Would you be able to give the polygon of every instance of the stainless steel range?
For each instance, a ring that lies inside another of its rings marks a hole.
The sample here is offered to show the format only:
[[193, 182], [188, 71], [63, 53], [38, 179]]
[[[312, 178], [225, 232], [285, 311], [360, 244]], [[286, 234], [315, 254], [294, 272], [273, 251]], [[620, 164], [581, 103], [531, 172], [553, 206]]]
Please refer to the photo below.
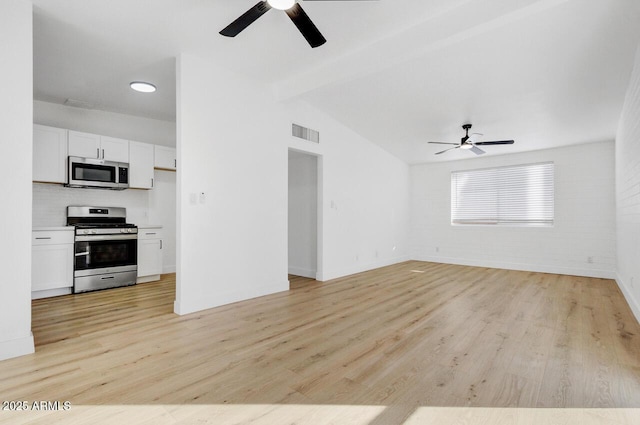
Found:
[[137, 275], [137, 236], [138, 230], [135, 225], [126, 223], [126, 208], [116, 207], [67, 206], [67, 225], [75, 226], [74, 261], [74, 293], [91, 291], [135, 284]]

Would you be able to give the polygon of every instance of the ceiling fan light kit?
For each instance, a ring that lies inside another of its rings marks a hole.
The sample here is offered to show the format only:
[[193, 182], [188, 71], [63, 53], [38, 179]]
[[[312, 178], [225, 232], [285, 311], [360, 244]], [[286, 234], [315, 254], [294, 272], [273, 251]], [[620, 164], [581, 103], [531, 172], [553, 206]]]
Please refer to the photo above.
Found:
[[280, 10], [286, 10], [292, 8], [296, 2], [295, 0], [267, 0], [267, 3], [273, 8]]
[[[227, 37], [235, 37], [246, 28], [271, 9], [283, 10], [289, 17], [313, 49], [324, 44], [327, 41], [297, 1], [298, 0], [268, 0], [258, 2], [258, 3], [226, 27], [220, 31], [220, 34]], [[338, 1], [348, 1], [346, 0], [335, 0]], [[305, 0], [309, 2], [315, 0]], [[368, 0], [372, 2], [377, 0]]]
[[513, 144], [515, 140], [490, 141], [482, 142], [480, 140], [483, 135], [479, 133], [472, 133], [470, 136], [468, 132], [472, 125], [473, 124], [463, 124], [462, 127], [465, 131], [465, 136], [461, 138], [461, 143], [438, 142], [430, 141], [431, 144], [441, 144], [454, 145], [454, 147], [435, 153], [436, 156], [454, 149], [460, 149], [469, 150], [477, 155], [481, 155], [487, 153], [476, 146], [491, 145], [504, 145]]

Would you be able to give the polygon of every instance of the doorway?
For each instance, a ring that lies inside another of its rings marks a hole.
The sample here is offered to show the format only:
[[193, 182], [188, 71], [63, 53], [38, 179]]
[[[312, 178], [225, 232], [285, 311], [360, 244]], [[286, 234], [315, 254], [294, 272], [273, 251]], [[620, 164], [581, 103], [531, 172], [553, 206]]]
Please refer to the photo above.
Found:
[[308, 278], [314, 281], [318, 278], [320, 267], [320, 245], [319, 231], [321, 220], [321, 206], [319, 189], [320, 181], [320, 158], [315, 155], [289, 149], [288, 166], [288, 274], [294, 276]]

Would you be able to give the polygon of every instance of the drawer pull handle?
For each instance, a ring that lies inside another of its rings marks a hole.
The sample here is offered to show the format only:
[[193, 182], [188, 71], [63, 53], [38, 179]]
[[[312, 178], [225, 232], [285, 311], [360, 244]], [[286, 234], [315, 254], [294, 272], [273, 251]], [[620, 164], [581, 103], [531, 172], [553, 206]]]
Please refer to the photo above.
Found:
[[101, 280], [113, 279], [116, 277], [112, 276], [107, 276], [109, 277], [101, 277]]
[[34, 239], [39, 240], [49, 240], [53, 238], [49, 237], [37, 237]]
[[154, 235], [157, 233], [153, 232], [147, 232], [144, 234], [149, 235]]

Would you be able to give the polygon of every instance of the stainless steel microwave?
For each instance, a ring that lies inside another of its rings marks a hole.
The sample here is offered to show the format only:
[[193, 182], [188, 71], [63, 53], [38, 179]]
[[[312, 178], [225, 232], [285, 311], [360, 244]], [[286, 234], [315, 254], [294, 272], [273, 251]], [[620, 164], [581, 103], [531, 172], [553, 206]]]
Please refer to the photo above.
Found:
[[66, 186], [79, 188], [100, 188], [118, 190], [128, 189], [129, 185], [129, 164], [125, 163], [115, 162], [92, 158], [87, 158], [68, 156], [68, 182]]

